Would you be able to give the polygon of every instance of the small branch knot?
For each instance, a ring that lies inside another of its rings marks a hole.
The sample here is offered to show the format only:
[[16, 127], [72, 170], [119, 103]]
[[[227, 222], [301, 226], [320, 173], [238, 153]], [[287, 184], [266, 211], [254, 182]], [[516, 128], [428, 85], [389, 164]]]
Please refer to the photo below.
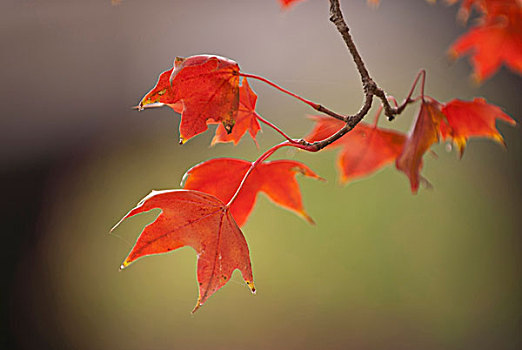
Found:
[[379, 89], [377, 85], [372, 79], [368, 77], [369, 78], [365, 79], [364, 86], [365, 93], [368, 94], [376, 95]]

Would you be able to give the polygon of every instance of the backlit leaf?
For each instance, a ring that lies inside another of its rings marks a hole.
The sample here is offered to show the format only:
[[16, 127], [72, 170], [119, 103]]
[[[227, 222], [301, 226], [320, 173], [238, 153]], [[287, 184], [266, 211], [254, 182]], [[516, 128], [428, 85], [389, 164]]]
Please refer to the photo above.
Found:
[[[342, 147], [337, 162], [341, 175], [340, 181], [344, 183], [353, 179], [368, 176], [383, 167], [394, 162], [396, 158], [401, 152], [406, 138], [404, 135], [396, 131], [384, 129], [361, 122], [355, 126], [356, 127], [343, 137], [326, 148]], [[325, 117], [316, 116], [312, 118], [316, 121], [315, 129], [305, 138], [311, 142], [318, 141], [329, 137], [342, 127], [344, 123], [336, 119]]]
[[294, 5], [295, 3], [303, 1], [304, 0], [279, 0], [280, 3], [282, 8], [285, 9], [289, 8], [289, 7]]
[[131, 251], [122, 264], [123, 269], [139, 258], [150, 255], [165, 253], [186, 246], [192, 247], [198, 253], [197, 276], [199, 284], [199, 298], [193, 312], [206, 302], [209, 297], [229, 281], [234, 270], [239, 269], [246, 283], [255, 293], [248, 247], [245, 238], [224, 203], [211, 195], [195, 191], [181, 190], [172, 190], [168, 191], [154, 191], [146, 197], [119, 222], [137, 214], [149, 211], [157, 208], [161, 209], [161, 213], [155, 221], [145, 227]]
[[167, 104], [177, 112], [181, 112], [180, 133], [180, 139], [182, 143], [207, 130], [207, 121], [221, 122], [227, 132], [231, 132], [236, 120], [239, 103], [239, 67], [236, 62], [219, 56], [199, 55], [186, 58], [176, 58], [173, 69], [163, 72], [160, 76], [157, 84], [140, 102], [139, 107], [144, 109], [148, 104], [159, 103]]
[[[246, 221], [254, 206], [258, 192], [263, 192], [275, 203], [300, 215], [312, 223], [313, 221], [305, 211], [302, 202], [299, 186], [294, 176], [299, 173], [309, 177], [319, 179], [321, 178], [305, 165], [296, 161], [284, 160], [276, 160], [259, 163], [246, 180], [243, 187], [235, 200], [231, 205], [230, 210], [238, 225], [242, 226]], [[208, 193], [227, 203], [231, 199], [252, 163], [244, 160], [229, 158], [218, 158], [201, 163], [188, 170], [184, 177], [184, 188]]]
[[213, 145], [220, 142], [233, 142], [235, 146], [244, 135], [248, 131], [255, 143], [256, 141], [256, 135], [261, 129], [260, 125], [257, 119], [258, 115], [255, 111], [257, 96], [250, 87], [246, 78], [245, 77], [239, 90], [239, 106], [235, 125], [231, 133], [227, 133], [223, 125], [219, 124], [216, 130], [216, 133], [212, 141]]
[[[494, 1], [490, 0], [480, 2], [484, 15], [479, 25], [473, 28], [457, 40], [450, 48], [450, 54], [456, 58], [468, 53], [471, 55], [471, 61], [474, 68], [474, 76], [477, 81], [481, 81], [488, 78], [497, 71], [502, 64], [504, 64], [518, 74], [522, 74], [522, 5], [520, 1], [512, 0]], [[469, 10], [469, 7], [462, 7]], [[469, 3], [464, 6], [470, 6]]]
[[442, 112], [447, 119], [448, 125], [443, 123], [441, 126], [441, 133], [444, 138], [451, 138], [458, 148], [462, 157], [468, 137], [486, 137], [491, 138], [503, 144], [504, 142], [502, 136], [498, 131], [495, 124], [497, 119], [502, 120], [512, 125], [517, 124], [511, 117], [506, 114], [497, 106], [488, 103], [482, 98], [476, 98], [472, 101], [464, 101], [456, 99], [445, 104], [442, 108]]
[[440, 125], [445, 119], [441, 111], [441, 107], [439, 103], [435, 101], [423, 101], [412, 130], [409, 134], [405, 142], [403, 150], [396, 160], [396, 165], [397, 169], [405, 173], [409, 178], [412, 192], [415, 193], [418, 191], [419, 185], [422, 178], [420, 174], [422, 166], [422, 158], [426, 151], [428, 151], [432, 144], [439, 141]]

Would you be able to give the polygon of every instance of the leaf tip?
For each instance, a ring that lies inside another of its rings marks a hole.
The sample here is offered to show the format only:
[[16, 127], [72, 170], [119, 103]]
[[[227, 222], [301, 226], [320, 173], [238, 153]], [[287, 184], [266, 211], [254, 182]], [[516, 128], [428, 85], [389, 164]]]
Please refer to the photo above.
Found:
[[455, 137], [453, 141], [454, 143], [457, 147], [459, 155], [459, 159], [462, 159], [466, 146], [467, 140], [465, 137]]
[[[419, 182], [426, 190], [433, 190], [434, 188], [433, 184], [426, 178], [420, 175]], [[420, 186], [417, 186], [417, 189], [415, 193], [413, 194], [417, 194], [418, 188]]]
[[497, 142], [502, 145], [504, 149], [507, 149], [507, 145], [504, 139], [501, 134], [497, 132], [497, 133], [492, 136], [493, 140]]
[[450, 48], [447, 52], [448, 57], [451, 62], [452, 63], [459, 58], [460, 55], [459, 54], [454, 48]]
[[250, 289], [253, 295], [256, 295], [256, 289], [253, 281], [245, 281], [247, 285]]
[[411, 193], [414, 195], [418, 194], [420, 180], [416, 179], [411, 179], [410, 177], [410, 183]]
[[223, 125], [228, 136], [229, 135], [232, 133], [233, 127], [235, 125], [223, 122]]
[[120, 265], [119, 270], [121, 271], [130, 265], [130, 261], [129, 263], [128, 259], [127, 259]]
[[308, 223], [312, 225], [316, 225], [315, 221], [314, 221], [304, 210], [300, 212], [300, 214]]
[[340, 174], [338, 178], [338, 183], [340, 186], [344, 186], [349, 182], [349, 178], [345, 173], [343, 168], [341, 166], [339, 170], [340, 172]]
[[194, 314], [203, 304], [202, 302], [201, 304], [199, 299], [196, 305], [192, 311], [191, 312], [192, 315], [194, 315]]
[[481, 86], [483, 81], [484, 81], [484, 77], [479, 74], [479, 73], [476, 72], [471, 75], [471, 80], [474, 87], [479, 87]]
[[126, 215], [122, 218], [110, 229], [109, 234], [113, 232], [127, 217], [127, 215]]

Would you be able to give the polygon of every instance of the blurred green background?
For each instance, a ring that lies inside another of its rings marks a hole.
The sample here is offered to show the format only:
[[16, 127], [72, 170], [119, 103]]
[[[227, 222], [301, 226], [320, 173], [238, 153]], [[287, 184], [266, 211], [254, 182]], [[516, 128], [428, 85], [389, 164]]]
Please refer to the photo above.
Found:
[[[159, 73], [171, 66], [173, 57], [207, 53], [223, 55], [238, 61], [244, 71], [262, 75], [304, 96], [346, 114], [357, 111], [363, 99], [358, 77], [341, 39], [329, 21], [327, 0], [309, 0], [284, 13], [275, 0], [126, 1], [115, 7], [108, 1], [52, 1], [6, 0], [0, 6], [2, 134], [1, 172], [7, 198], [2, 202], [3, 232], [2, 344], [4, 348], [37, 349], [341, 349], [518, 349], [522, 346], [521, 220], [522, 130], [499, 124], [509, 150], [486, 140], [471, 140], [462, 161], [444, 145], [434, 147], [440, 157], [425, 156], [424, 174], [435, 187], [412, 196], [407, 178], [390, 167], [372, 177], [342, 187], [337, 182], [335, 150], [312, 154], [282, 150], [273, 157], [303, 161], [329, 182], [300, 179], [305, 206], [318, 225], [311, 226], [294, 214], [274, 206], [262, 195], [243, 230], [250, 248], [257, 292], [254, 298], [238, 274], [194, 315], [189, 314], [197, 299], [196, 254], [189, 248], [142, 260], [123, 272], [117, 270], [144, 225], [155, 217], [151, 213], [128, 220], [111, 235], [107, 231], [150, 190], [177, 188], [184, 172], [196, 163], [224, 155], [252, 160], [281, 139], [267, 127], [259, 137], [260, 150], [246, 137], [237, 148], [227, 144], [209, 148], [212, 132], [201, 135], [182, 146], [177, 145], [179, 117], [165, 108], [138, 113], [130, 109], [154, 84]], [[428, 69], [427, 92], [441, 101], [482, 95], [520, 121], [522, 80], [505, 69], [480, 86], [472, 85], [468, 61], [449, 62], [444, 51], [466, 29], [455, 21], [456, 8], [419, 0], [399, 1], [383, 0], [379, 10], [372, 10], [362, 1], [341, 1], [349, 24], [374, 79], [391, 94], [402, 100], [419, 68]], [[313, 126], [305, 116], [313, 111], [261, 84], [251, 82], [259, 97], [258, 112], [295, 137], [303, 137]], [[416, 111], [414, 107], [391, 123], [381, 120], [381, 126], [407, 131]]]

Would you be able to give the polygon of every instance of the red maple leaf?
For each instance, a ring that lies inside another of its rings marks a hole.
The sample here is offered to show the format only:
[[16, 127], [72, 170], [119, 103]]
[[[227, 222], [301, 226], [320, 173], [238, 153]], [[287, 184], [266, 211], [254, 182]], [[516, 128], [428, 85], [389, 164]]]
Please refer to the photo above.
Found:
[[[456, 58], [467, 53], [471, 53], [471, 61], [474, 67], [474, 76], [477, 81], [481, 81], [488, 78], [497, 71], [503, 63], [517, 73], [522, 74], [522, 6], [518, 1], [512, 0], [494, 1], [493, 0], [477, 2], [484, 13], [481, 24], [475, 27], [458, 39], [450, 48], [450, 54]], [[464, 3], [462, 8], [466, 17], [472, 2], [468, 1]]]
[[[497, 17], [506, 15], [514, 11], [516, 12], [522, 4], [519, 0], [462, 0], [461, 5], [459, 11], [459, 16], [464, 15], [461, 19], [467, 20], [472, 7], [474, 7], [480, 12], [482, 16], [478, 21], [485, 22], [483, 21], [493, 20]], [[451, 4], [458, 2], [458, 0], [449, 0], [448, 2]]]
[[468, 137], [486, 137], [491, 138], [503, 144], [504, 140], [496, 128], [495, 123], [497, 118], [513, 125], [517, 124], [511, 117], [506, 114], [497, 106], [488, 103], [482, 98], [476, 98], [472, 101], [464, 101], [456, 99], [449, 102], [444, 105], [441, 110], [447, 120], [447, 124], [443, 123], [440, 125], [441, 129], [441, 133], [444, 138], [451, 138], [458, 148], [462, 157]]
[[239, 103], [239, 67], [236, 62], [219, 56], [199, 55], [186, 58], [176, 58], [174, 68], [161, 73], [157, 84], [140, 102], [139, 107], [143, 108], [149, 104], [158, 103], [167, 104], [177, 112], [181, 112], [180, 139], [182, 143], [207, 130], [207, 121], [221, 122], [227, 132], [231, 132], [236, 120]]
[[[341, 175], [341, 182], [345, 183], [353, 179], [368, 176], [383, 167], [393, 162], [401, 152], [405, 141], [405, 135], [392, 130], [382, 129], [374, 125], [369, 125], [361, 121], [356, 127], [343, 137], [326, 148], [342, 147], [337, 162]], [[319, 141], [332, 135], [345, 124], [341, 121], [331, 118], [318, 116], [314, 116], [316, 124], [313, 130], [306, 138], [309, 142]]]
[[140, 102], [137, 108], [141, 110], [142, 109], [153, 107], [160, 107], [164, 105], [167, 105], [175, 111], [181, 114], [183, 110], [183, 103], [180, 101], [173, 103], [172, 88], [170, 82], [170, 78], [175, 67], [163, 72], [159, 75], [158, 80], [154, 88], [145, 95]]
[[445, 104], [432, 100], [422, 102], [421, 108], [415, 122], [414, 128], [408, 137], [402, 152], [396, 161], [396, 167], [407, 175], [410, 180], [412, 192], [416, 193], [421, 179], [420, 173], [422, 166], [422, 157], [432, 144], [438, 142], [441, 136], [445, 139], [452, 139], [459, 149], [461, 157], [469, 137], [489, 137], [503, 144], [503, 139], [495, 126], [496, 119], [501, 119], [515, 126], [516, 122], [498, 107], [488, 103], [482, 98], [477, 98], [472, 101], [453, 100]]
[[282, 8], [285, 9], [286, 9], [298, 2], [302, 1], [304, 0], [279, 0], [280, 3]]
[[221, 142], [233, 142], [235, 146], [244, 135], [248, 131], [254, 141], [257, 145], [256, 136], [261, 129], [258, 119], [258, 115], [255, 111], [257, 96], [250, 87], [246, 78], [245, 77], [239, 90], [239, 106], [235, 124], [232, 132], [228, 133], [223, 125], [219, 124], [216, 130], [216, 133], [212, 141], [212, 145]]
[[420, 109], [415, 121], [414, 127], [408, 136], [406, 140], [402, 151], [396, 160], [396, 165], [397, 169], [405, 173], [409, 178], [412, 192], [416, 194], [421, 180], [427, 181], [419, 175], [422, 167], [422, 158], [425, 152], [430, 148], [432, 144], [439, 141], [440, 125], [445, 119], [441, 111], [441, 105], [436, 101], [423, 101]]
[[145, 227], [131, 251], [120, 268], [125, 268], [134, 261], [145, 256], [169, 252], [184, 246], [191, 246], [198, 253], [197, 276], [199, 284], [199, 298], [193, 312], [205, 303], [210, 296], [222, 287], [229, 281], [234, 270], [239, 269], [247, 285], [255, 292], [248, 247], [244, 236], [232, 217], [229, 208], [220, 200], [208, 194], [195, 191], [181, 190], [171, 190], [167, 191], [154, 191], [146, 197], [119, 222], [115, 227], [119, 225], [122, 221], [137, 214], [149, 211], [157, 208], [161, 209], [161, 213], [155, 221]]
[[[277, 160], [259, 163], [247, 178], [240, 192], [230, 207], [232, 215], [239, 226], [243, 225], [246, 221], [254, 206], [258, 192], [263, 192], [275, 203], [300, 215], [313, 224], [313, 221], [305, 211], [302, 202], [299, 186], [294, 175], [299, 173], [312, 178], [321, 179], [309, 168], [300, 162], [285, 160]], [[212, 195], [227, 203], [232, 198], [252, 163], [244, 160], [228, 158], [218, 158], [201, 163], [188, 170], [184, 177], [184, 188], [204, 192]]]

